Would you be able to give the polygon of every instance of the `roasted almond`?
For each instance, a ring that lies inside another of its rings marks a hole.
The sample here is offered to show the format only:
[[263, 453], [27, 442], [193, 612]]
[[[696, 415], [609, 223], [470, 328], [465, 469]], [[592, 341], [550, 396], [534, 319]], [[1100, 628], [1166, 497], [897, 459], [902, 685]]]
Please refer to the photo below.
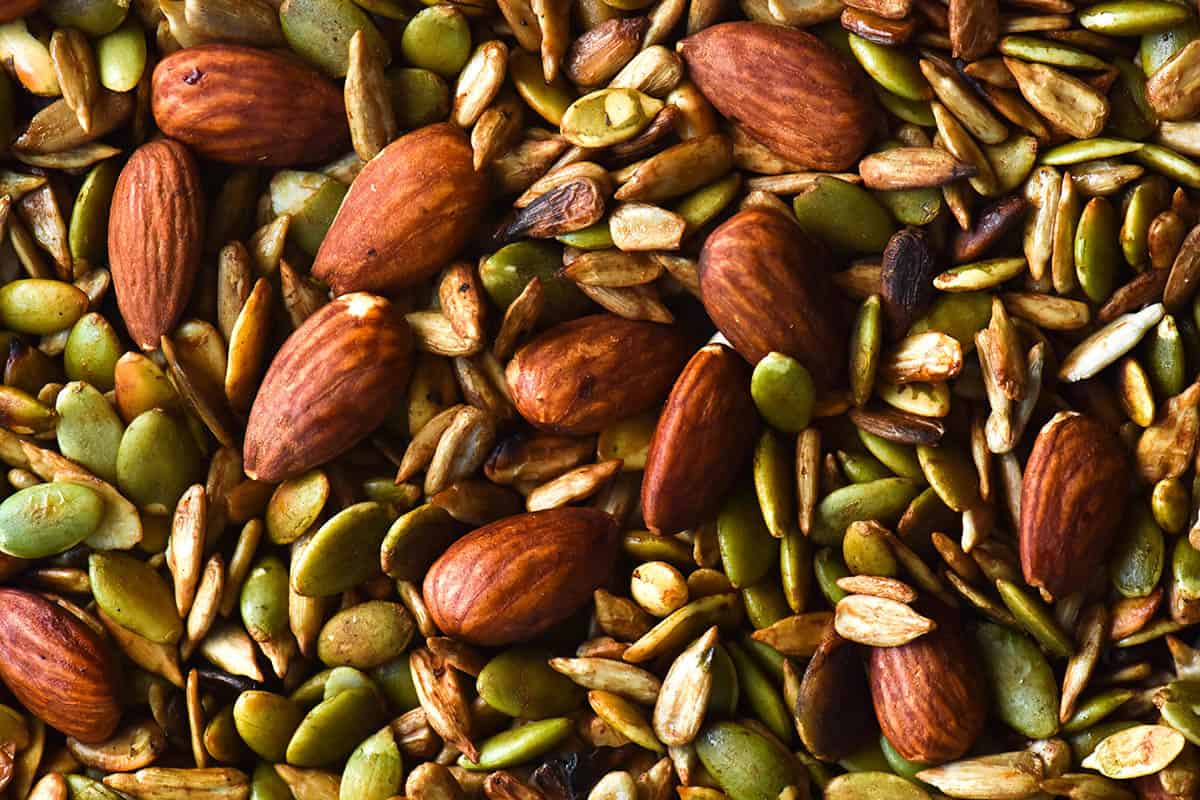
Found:
[[[770, 351], [780, 352], [798, 359], [809, 369], [820, 386], [836, 386], [844, 372], [844, 321], [830, 280], [828, 259], [822, 246], [778, 212], [752, 208], [734, 215], [708, 237], [701, 252], [699, 268], [702, 301], [714, 323], [745, 359], [754, 365]], [[761, 310], [771, 308], [773, 313], [764, 315]]]
[[477, 645], [498, 646], [534, 638], [574, 613], [590, 599], [593, 591], [605, 583], [616, 559], [619, 536], [615, 519], [603, 511], [578, 507], [566, 507], [505, 518], [477, 530], [454, 543], [427, 572], [423, 587], [424, 600], [441, 632]]
[[805, 167], [830, 171], [848, 169], [861, 155], [877, 129], [879, 116], [871, 91], [855, 65], [811, 33], [765, 23], [741, 21], [714, 25], [680, 42], [679, 50], [691, 78], [717, 110], [777, 155]]
[[255, 48], [226, 44], [212, 44], [182, 49], [159, 62], [153, 73], [151, 102], [155, 121], [164, 133], [193, 147], [199, 155], [219, 161], [256, 166], [275, 166], [320, 162], [341, 155], [349, 146], [349, 130], [340, 89], [314, 69], [296, 59]]
[[1021, 563], [1026, 582], [1058, 598], [1085, 588], [1101, 564], [1123, 516], [1131, 480], [1131, 466], [1120, 441], [1104, 426], [1088, 416], [1072, 412], [1060, 412], [1040, 430], [1025, 468], [1021, 491], [1019, 538]]
[[[749, 389], [749, 371], [741, 358], [728, 347], [714, 343], [703, 348], [694, 355], [676, 381], [659, 420], [649, 447], [641, 493], [643, 515], [649, 529], [662, 533], [672, 533], [692, 527], [709, 518], [739, 473], [754, 445], [759, 424], [758, 417]], [[695, 491], [698, 486], [706, 487], [701, 495]]]
[[474, 171], [471, 147], [461, 131], [448, 123], [424, 127], [392, 142], [362, 170], [346, 196], [316, 256], [312, 274], [329, 284], [337, 294], [355, 291], [398, 291], [425, 280], [449, 263], [467, 243], [486, 207], [488, 192], [484, 174]]
[[688, 356], [689, 342], [678, 329], [649, 322], [629, 320], [610, 314], [598, 314], [566, 322], [549, 329], [518, 350], [505, 371], [512, 402], [525, 419], [540, 429], [558, 433], [582, 434], [598, 432], [607, 425], [651, 409], [664, 398]]
[[245, 473], [255, 480], [273, 482], [302, 473], [347, 451], [380, 425], [407, 384], [412, 362], [412, 335], [402, 317], [385, 299], [362, 292], [339, 297], [312, 314], [284, 343], [268, 369], [251, 409], [243, 447]]
[[112, 735], [118, 724], [121, 712], [118, 698], [121, 694], [117, 664], [100, 633], [61, 606], [30, 592], [5, 588], [0, 590], [0, 678], [27, 709], [55, 729], [82, 742], [91, 743], [104, 741]]
[[168, 334], [181, 317], [188, 302], [197, 273], [204, 241], [203, 222], [205, 205], [198, 167], [187, 146], [166, 138], [143, 145], [135, 151], [123, 169], [114, 190], [108, 229], [108, 253], [120, 313], [132, 338], [144, 350], [157, 350], [162, 336]]

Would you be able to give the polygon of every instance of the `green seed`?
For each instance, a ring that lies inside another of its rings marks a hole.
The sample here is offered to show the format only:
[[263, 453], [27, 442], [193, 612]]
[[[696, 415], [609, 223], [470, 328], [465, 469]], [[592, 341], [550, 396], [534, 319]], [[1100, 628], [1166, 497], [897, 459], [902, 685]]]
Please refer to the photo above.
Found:
[[69, 379], [86, 382], [105, 392], [112, 390], [115, 385], [115, 366], [124, 352], [119, 336], [108, 321], [101, 315], [95, 312], [86, 314], [75, 323], [68, 336], [63, 355], [64, 370]]
[[827, 800], [868, 800], [885, 797], [891, 800], [929, 800], [930, 795], [914, 783], [900, 776], [882, 772], [864, 771], [843, 774], [835, 778], [824, 788], [823, 797]]
[[571, 719], [559, 717], [534, 722], [496, 734], [483, 742], [479, 747], [479, 762], [472, 762], [464, 755], [459, 757], [459, 765], [471, 771], [489, 771], [509, 768], [535, 759], [556, 748], [571, 735], [574, 727]]
[[893, 577], [899, 575], [899, 565], [888, 542], [881, 536], [876, 533], [872, 526], [851, 524], [847, 529], [842, 542], [842, 552], [844, 563], [851, 574]]
[[1064, 658], [1070, 656], [1074, 650], [1070, 637], [1062, 630], [1050, 611], [1027, 591], [1011, 581], [1003, 579], [996, 579], [996, 586], [1004, 603], [1026, 630], [1033, 635], [1044, 648], [1053, 655]]
[[718, 517], [717, 524], [717, 534], [724, 570], [734, 587], [740, 588], [758, 583], [778, 560], [778, 543], [772, 536], [764, 521], [753, 486], [743, 485], [729, 495]]
[[160, 644], [172, 644], [178, 641], [183, 631], [183, 624], [177, 613], [173, 592], [166, 580], [145, 562], [124, 553], [112, 552], [94, 552], [89, 559], [89, 579], [97, 605], [118, 624], [151, 641]]
[[[833, 177], [822, 176], [795, 198], [793, 204], [795, 214], [802, 228], [811, 235], [839, 249], [856, 253], [882, 253], [897, 227], [888, 212], [871, 193], [860, 187]], [[857, 221], [854, 225], [843, 224], [848, 218]]]
[[933, 95], [932, 90], [914, 59], [907, 55], [903, 49], [881, 45], [850, 33], [848, 39], [850, 48], [854, 56], [870, 77], [884, 89], [903, 99], [914, 102], [929, 101]]
[[[118, 161], [108, 160], [96, 165], [88, 174], [81, 185], [72, 208], [68, 233], [69, 248], [72, 258], [94, 264], [104, 263], [107, 258], [107, 235], [109, 211], [113, 192], [120, 169]], [[139, 30], [138, 39], [142, 38]]]
[[1124, 527], [1124, 536], [1118, 539], [1111, 552], [1109, 566], [1113, 586], [1123, 597], [1144, 597], [1154, 590], [1162, 575], [1165, 559], [1165, 542], [1163, 532], [1148, 509], [1139, 503], [1132, 511], [1132, 521]]
[[740, 688], [735, 664], [724, 646], [718, 645], [713, 652], [712, 672], [713, 682], [707, 708], [710, 713], [720, 716], [729, 716], [735, 713], [738, 707]]
[[450, 89], [445, 79], [430, 70], [405, 67], [393, 67], [386, 74], [398, 124], [402, 130], [413, 130], [445, 119], [451, 109]]
[[71, 284], [57, 280], [30, 278], [14, 280], [0, 288], [0, 326], [17, 332], [38, 335], [47, 335], [71, 328], [86, 311], [89, 301], [85, 293]]
[[609, 146], [630, 140], [642, 132], [662, 107], [662, 102], [632, 89], [603, 89], [586, 95], [576, 100], [565, 110], [560, 124], [563, 136], [571, 143], [581, 147], [596, 148]]
[[337, 513], [316, 531], [291, 566], [292, 586], [298, 594], [311, 597], [329, 596], [349, 590], [378, 573], [379, 569], [378, 554], [389, 528], [390, 519], [386, 508], [380, 503], [369, 501], [351, 506]]
[[888, 739], [881, 734], [879, 738], [880, 749], [893, 772], [904, 778], [911, 779], [915, 778], [916, 774], [931, 765], [925, 763], [911, 761], [901, 756]]
[[914, 446], [906, 445], [890, 441], [860, 428], [857, 430], [858, 438], [870, 453], [896, 475], [922, 482], [925, 480], [923, 469]]
[[754, 630], [765, 628], [790, 615], [788, 602], [778, 579], [773, 576], [769, 576], [759, 583], [741, 590], [741, 595], [747, 618]]
[[1068, 45], [1031, 36], [1016, 35], [1002, 37], [997, 48], [1002, 54], [1023, 60], [1044, 63], [1074, 69], [1103, 70], [1108, 69], [1108, 64], [1103, 60], [1087, 52]]
[[382, 697], [381, 690], [367, 674], [355, 668], [346, 666], [341, 666], [330, 669], [325, 680], [321, 699], [326, 700], [330, 699], [340, 692], [358, 689], [367, 689]]
[[523, 241], [508, 245], [485, 258], [480, 265], [480, 279], [491, 300], [502, 310], [507, 309], [535, 276], [541, 280], [544, 299], [543, 320], [549, 325], [584, 314], [590, 303], [574, 282], [561, 276], [562, 260], [562, 247], [554, 243]]
[[418, 507], [398, 518], [387, 531], [380, 548], [382, 566], [388, 576], [397, 580], [421, 581], [428, 569], [450, 544], [465, 532], [464, 527], [440, 507], [427, 504]]
[[307, 713], [289, 740], [286, 750], [286, 759], [289, 764], [302, 767], [318, 767], [335, 763], [347, 755], [382, 722], [382, 711], [376, 694], [369, 690], [360, 689], [341, 692], [330, 699], [323, 701]]
[[958, 340], [963, 349], [964, 355], [970, 353], [975, 347], [974, 341], [975, 333], [988, 326], [991, 316], [992, 302], [991, 295], [986, 292], [959, 293], [941, 294], [937, 296], [930, 310], [922, 317], [913, 323], [908, 332], [909, 336], [933, 330], [942, 332]]
[[842, 451], [837, 451], [837, 459], [843, 473], [853, 483], [864, 483], [893, 476], [892, 472], [881, 462], [871, 455]]
[[263, 761], [256, 766], [251, 779], [251, 788], [249, 800], [294, 800], [291, 790], [276, 771], [273, 764]]
[[548, 666], [549, 653], [537, 649], [510, 648], [490, 660], [476, 679], [476, 687], [479, 694], [491, 707], [511, 717], [534, 720], [565, 715], [577, 710], [583, 703], [583, 692], [573, 681]]
[[241, 740], [256, 754], [267, 761], [280, 762], [284, 760], [288, 744], [305, 715], [304, 709], [293, 700], [270, 692], [252, 690], [242, 692], [233, 706], [233, 718]]
[[68, 483], [46, 483], [29, 487], [13, 494], [0, 503], [0, 553], [17, 558], [38, 559], [65, 552], [86, 539], [96, 530], [104, 513], [104, 502], [98, 494], [85, 486]]
[[270, 183], [270, 192], [272, 209], [276, 215], [289, 215], [288, 234], [308, 255], [315, 255], [337, 212], [348, 190], [347, 185], [318, 173], [289, 170], [284, 170], [275, 174]]
[[1003, 143], [992, 145], [984, 145], [982, 149], [995, 174], [997, 191], [1002, 194], [1014, 191], [1027, 179], [1035, 166], [1039, 149], [1039, 144], [1036, 138], [1028, 134], [1022, 133], [1010, 135]]
[[367, 670], [397, 658], [407, 647], [413, 636], [415, 624], [411, 616], [400, 603], [381, 601], [369, 601], [345, 609], [334, 615], [322, 628], [318, 642], [318, 658], [328, 666], [352, 666], [363, 670]]
[[1040, 163], [1057, 166], [1070, 165], [1096, 159], [1113, 158], [1136, 152], [1144, 146], [1141, 142], [1112, 138], [1099, 138], [1073, 141], [1053, 148], [1041, 156]]
[[349, 42], [355, 32], [361, 29], [371, 47], [385, 62], [390, 61], [390, 52], [387, 44], [368, 15], [349, 0], [285, 0], [279, 7], [280, 20], [284, 37], [292, 49], [332, 77], [339, 78], [346, 76], [349, 60]]
[[1168, 148], [1152, 144], [1146, 144], [1134, 154], [1134, 158], [1140, 163], [1172, 180], [1194, 189], [1200, 188], [1200, 164]]
[[47, 0], [42, 6], [42, 11], [57, 27], [77, 28], [90, 37], [98, 37], [110, 33], [122, 24], [129, 10], [130, 3], [119, 0]]
[[1109, 201], [1102, 197], [1094, 197], [1086, 205], [1078, 225], [1074, 245], [1076, 271], [1080, 286], [1093, 303], [1102, 303], [1109, 297], [1115, 284], [1120, 256], [1117, 238], [1118, 229], [1115, 211]]
[[771, 352], [759, 361], [754, 370], [751, 382], [751, 394], [760, 413], [767, 422], [783, 432], [796, 434], [808, 426], [815, 401], [816, 391], [811, 375], [801, 363], [783, 353]]
[[1057, 733], [1059, 700], [1057, 683], [1053, 672], [1042, 653], [1029, 639], [1004, 627], [991, 623], [982, 623], [976, 631], [976, 640], [986, 674], [991, 685], [994, 705], [999, 718], [1019, 733], [1032, 738], [1047, 738]]
[[795, 472], [795, 458], [791, 448], [785, 445], [779, 436], [771, 430], [765, 430], [760, 436], [753, 458], [753, 475], [756, 494], [763, 521], [773, 537], [781, 538], [796, 527]]
[[1127, 58], [1117, 57], [1112, 62], [1118, 71], [1118, 78], [1109, 94], [1111, 108], [1108, 125], [1112, 132], [1127, 139], [1142, 140], [1150, 137], [1157, 129], [1157, 118], [1148, 100], [1145, 83], [1145, 75], [1139, 67]]
[[1169, 534], [1180, 534], [1186, 529], [1188, 522], [1190, 500], [1188, 491], [1183, 482], [1177, 478], [1167, 478], [1156, 482], [1151, 495], [1151, 510], [1155, 522]]
[[930, 103], [926, 100], [911, 100], [886, 90], [881, 85], [875, 84], [873, 88], [877, 97], [886, 110], [905, 122], [924, 127], [934, 127], [935, 121]]
[[1183, 391], [1188, 381], [1185, 349], [1173, 316], [1167, 314], [1145, 338], [1141, 346], [1143, 354], [1142, 360], [1157, 396], [1167, 398], [1173, 397]]
[[1186, 604], [1200, 598], [1200, 552], [1190, 545], [1186, 538], [1181, 538], [1175, 543], [1172, 555], [1171, 574], [1172, 603]]
[[277, 487], [268, 503], [265, 518], [266, 529], [271, 541], [277, 544], [289, 544], [302, 536], [317, 520], [329, 496], [330, 482], [322, 470], [312, 470], [304, 474], [284, 481]]
[[543, 78], [542, 65], [540, 59], [522, 49], [516, 49], [509, 56], [508, 71], [519, 96], [538, 114], [548, 122], [556, 126], [561, 126], [565, 114], [576, 98], [575, 92], [561, 75], [547, 85]]
[[1116, 688], [1100, 692], [1079, 703], [1073, 715], [1061, 727], [1061, 733], [1066, 734], [1074, 734], [1088, 729], [1100, 722], [1119, 708], [1134, 696], [1134, 691], [1129, 689]]
[[1150, 176], [1139, 181], [1130, 193], [1119, 235], [1122, 250], [1127, 264], [1139, 270], [1145, 268], [1149, 263], [1148, 234], [1151, 223], [1156, 215], [1166, 209], [1169, 203], [1169, 188], [1167, 182], [1160, 176]]
[[725, 793], [733, 800], [778, 800], [779, 793], [800, 780], [800, 768], [794, 756], [777, 742], [742, 724], [723, 721], [707, 725], [694, 742], [700, 761]]
[[250, 570], [242, 587], [239, 606], [242, 619], [248, 633], [258, 642], [270, 642], [288, 633], [288, 569], [279, 558], [269, 555], [259, 559]]
[[849, 346], [850, 360], [849, 374], [852, 400], [855, 405], [860, 407], [866, 404], [873, 392], [879, 357], [882, 345], [883, 331], [881, 300], [879, 295], [871, 295], [860, 306], [852, 328]]
[[139, 415], [129, 423], [121, 440], [117, 455], [117, 479], [121, 491], [140, 507], [165, 514], [173, 509], [185, 490], [198, 476], [201, 466], [201, 456], [191, 432], [174, 416], [159, 409], [152, 409]]
[[819, 588], [828, 603], [833, 607], [848, 594], [837, 585], [837, 580], [851, 575], [839, 552], [830, 547], [824, 547], [815, 554], [814, 561], [814, 575]]
[[461, 11], [449, 5], [440, 5], [420, 10], [405, 27], [401, 41], [401, 52], [407, 62], [415, 67], [427, 69], [445, 78], [455, 78], [462, 69], [471, 53], [471, 35], [468, 21]]
[[843, 487], [828, 494], [819, 502], [815, 512], [813, 529], [811, 535], [815, 543], [822, 545], [840, 545], [848, 524], [858, 520], [876, 520], [884, 524], [889, 524], [897, 520], [921, 489], [912, 479], [897, 477]]
[[383, 800], [401, 793], [403, 786], [403, 760], [390, 728], [384, 728], [358, 745], [349, 758], [343, 770], [339, 793], [339, 800]]
[[116, 463], [119, 445], [124, 432], [124, 425], [106, 398], [94, 387], [86, 383], [72, 382], [64, 387], [56, 399], [56, 410], [59, 415], [56, 436], [60, 451], [65, 456], [85, 467], [97, 476], [109, 482], [115, 482], [117, 477]]
[[780, 693], [767, 674], [750, 655], [738, 643], [728, 642], [724, 645], [734, 663], [737, 673], [740, 695], [754, 716], [766, 726], [781, 741], [785, 743], [790, 742], [793, 737], [794, 724]]
[[387, 698], [393, 710], [402, 713], [418, 706], [419, 701], [412, 678], [408, 657], [399, 657], [372, 670], [371, 676]]
[[780, 545], [780, 570], [783, 592], [787, 603], [793, 613], [801, 613], [804, 609], [813, 579], [813, 551], [809, 540], [796, 527], [783, 536]]
[[128, 19], [114, 31], [98, 39], [95, 43], [95, 53], [101, 85], [111, 91], [121, 93], [133, 90], [137, 85], [145, 70], [147, 59], [147, 51], [145, 35], [135, 20]]
[[[698, 230], [713, 220], [722, 211], [732, 203], [741, 187], [741, 177], [735, 172], [714, 182], [695, 190], [681, 198], [674, 207], [674, 211], [686, 221], [688, 234]], [[559, 241], [578, 247], [583, 246], [568, 239], [569, 235], [564, 237], [559, 237]], [[607, 244], [585, 249], [595, 249], [612, 246], [610, 235]], [[606, 233], [607, 223], [597, 223]]]
[[1109, 0], [1090, 6], [1078, 14], [1078, 21], [1085, 29], [1098, 33], [1115, 36], [1133, 36], [1161, 32], [1193, 20], [1189, 7], [1166, 0]]

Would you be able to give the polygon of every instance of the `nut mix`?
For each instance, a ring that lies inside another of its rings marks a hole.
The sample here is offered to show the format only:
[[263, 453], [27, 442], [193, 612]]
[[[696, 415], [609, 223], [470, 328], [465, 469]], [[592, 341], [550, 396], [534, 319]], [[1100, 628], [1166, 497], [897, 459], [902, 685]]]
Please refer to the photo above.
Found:
[[975, 799], [1195, 800], [1200, 794], [1200, 9], [1184, 0], [502, 0], [0, 0], [0, 341], [8, 347], [0, 393], [0, 459], [9, 469], [0, 509], [0, 800], [748, 800]]

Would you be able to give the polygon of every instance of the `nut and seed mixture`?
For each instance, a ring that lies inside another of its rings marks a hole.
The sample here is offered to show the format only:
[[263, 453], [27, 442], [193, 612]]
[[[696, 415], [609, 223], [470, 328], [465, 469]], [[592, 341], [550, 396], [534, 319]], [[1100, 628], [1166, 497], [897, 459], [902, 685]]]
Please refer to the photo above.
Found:
[[7, 469], [0, 502], [0, 800], [1042, 800], [1196, 800], [1200, 791], [1200, 8], [1186, 0], [0, 0], [0, 459]]

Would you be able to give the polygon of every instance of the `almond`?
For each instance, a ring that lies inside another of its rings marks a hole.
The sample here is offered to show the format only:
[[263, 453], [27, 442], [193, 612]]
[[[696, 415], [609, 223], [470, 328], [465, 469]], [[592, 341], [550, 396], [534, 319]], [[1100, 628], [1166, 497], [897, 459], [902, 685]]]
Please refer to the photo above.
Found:
[[116, 184], [109, 216], [108, 246], [111, 271], [121, 315], [132, 338], [143, 350], [157, 350], [162, 336], [170, 332], [185, 310], [198, 271], [203, 245], [203, 220], [205, 204], [197, 164], [186, 146], [168, 138], [145, 144], [135, 151], [123, 169]]
[[[642, 508], [646, 524], [651, 530], [667, 534], [690, 528], [709, 518], [728, 488], [732, 485], [753, 448], [759, 424], [758, 417], [749, 389], [749, 371], [740, 357], [728, 347], [714, 343], [703, 348], [692, 357], [675, 383], [650, 443], [642, 485]], [[701, 486], [705, 489], [699, 496], [695, 489]]]
[[500, 646], [532, 638], [572, 615], [589, 601], [594, 590], [604, 585], [616, 559], [619, 539], [617, 521], [606, 512], [576, 506], [518, 515], [489, 524], [458, 540], [435, 562], [426, 575], [423, 586], [424, 600], [440, 631], [478, 645]]
[[42, 4], [42, 0], [0, 0], [0, 23], [5, 23], [19, 19], [37, 10]]
[[881, 730], [893, 747], [906, 759], [931, 764], [940, 763], [958, 758], [968, 751], [983, 729], [987, 709], [986, 690], [980, 670], [953, 615], [945, 611], [934, 615], [938, 629], [901, 646], [872, 648], [867, 666], [872, 699]]
[[1125, 451], [1117, 437], [1098, 421], [1077, 413], [1059, 412], [1039, 432], [1025, 468], [1021, 492], [1019, 543], [1022, 568], [1026, 582], [1058, 598], [1085, 588], [1098, 569], [1123, 517], [1132, 476]]
[[248, 420], [244, 445], [245, 473], [253, 479], [271, 482], [294, 476], [346, 452], [381, 424], [407, 385], [412, 359], [412, 335], [399, 313], [384, 298], [362, 293], [341, 296], [315, 312], [285, 341], [270, 366], [255, 399]]
[[566, 322], [549, 329], [518, 350], [506, 369], [506, 377], [513, 403], [524, 418], [537, 427], [556, 433], [583, 434], [595, 433], [615, 422], [652, 409], [665, 396], [688, 356], [689, 342], [677, 328], [649, 322], [629, 320], [609, 314], [598, 314]]
[[840, 313], [830, 277], [830, 266], [824, 249], [779, 212], [763, 209], [749, 209], [733, 216], [714, 231], [704, 244], [699, 265], [702, 302], [714, 323], [745, 359], [754, 364], [772, 350], [797, 358], [811, 371], [817, 384], [827, 388], [838, 384], [844, 371], [844, 315]]
[[14, 589], [0, 589], [0, 679], [30, 712], [64, 734], [87, 743], [104, 741], [112, 735], [118, 724], [121, 712], [118, 698], [120, 687], [117, 663], [107, 648], [102, 635], [64, 608], [38, 595]]
[[856, 66], [813, 34], [785, 27], [745, 21], [714, 25], [682, 41], [678, 48], [692, 79], [717, 110], [779, 156], [803, 167], [834, 171], [850, 168], [867, 147], [881, 119], [870, 88]]
[[278, 166], [326, 161], [344, 153], [350, 142], [342, 90], [315, 70], [295, 58], [240, 45], [214, 44], [182, 49], [162, 60], [153, 71], [151, 102], [153, 115], [161, 131], [190, 145], [203, 157], [235, 164]]
[[397, 291], [423, 281], [448, 264], [466, 244], [487, 207], [488, 191], [484, 173], [474, 171], [471, 147], [464, 133], [450, 124], [438, 124], [419, 129], [391, 143], [363, 169], [352, 185], [317, 254], [312, 274], [330, 284], [336, 293], [364, 290]]

